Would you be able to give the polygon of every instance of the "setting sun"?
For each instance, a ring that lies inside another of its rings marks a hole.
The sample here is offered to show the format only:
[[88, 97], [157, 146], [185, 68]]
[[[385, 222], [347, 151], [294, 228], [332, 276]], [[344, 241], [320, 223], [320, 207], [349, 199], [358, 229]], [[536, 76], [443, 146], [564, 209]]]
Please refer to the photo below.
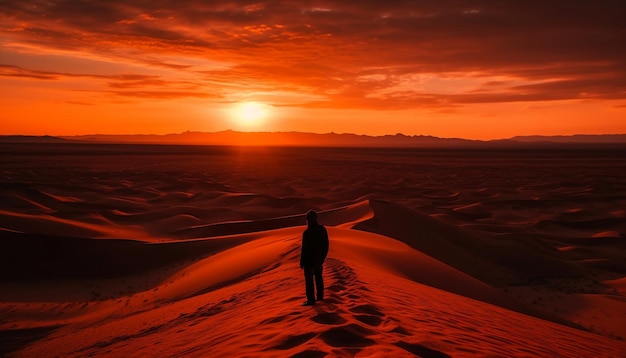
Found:
[[239, 126], [246, 127], [257, 127], [263, 124], [269, 115], [271, 107], [265, 104], [257, 102], [243, 102], [237, 104], [232, 108], [231, 113], [232, 120]]

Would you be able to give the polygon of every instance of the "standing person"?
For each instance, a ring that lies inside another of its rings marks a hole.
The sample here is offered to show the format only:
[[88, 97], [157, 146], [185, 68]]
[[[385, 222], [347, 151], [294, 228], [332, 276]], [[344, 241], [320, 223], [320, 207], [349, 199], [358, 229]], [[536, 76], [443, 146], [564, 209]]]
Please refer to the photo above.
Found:
[[323, 264], [328, 253], [329, 247], [329, 241], [326, 228], [318, 223], [317, 213], [311, 210], [306, 214], [307, 225], [307, 229], [303, 232], [300, 262], [300, 266], [304, 271], [306, 296], [307, 300], [302, 305], [307, 306], [314, 305], [316, 301], [315, 288], [317, 289], [317, 300], [321, 301], [324, 297]]

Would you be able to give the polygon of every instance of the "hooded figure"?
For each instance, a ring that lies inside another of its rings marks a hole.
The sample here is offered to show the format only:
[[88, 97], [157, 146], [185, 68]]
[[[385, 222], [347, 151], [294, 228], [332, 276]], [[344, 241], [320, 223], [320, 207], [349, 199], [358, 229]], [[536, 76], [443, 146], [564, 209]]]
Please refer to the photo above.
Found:
[[[303, 232], [302, 239], [302, 245], [300, 261], [300, 266], [304, 271], [306, 296], [307, 300], [302, 304], [306, 306], [315, 304], [316, 298], [319, 301], [324, 299], [323, 264], [329, 251], [329, 241], [327, 232], [325, 227], [319, 224], [317, 220], [317, 213], [314, 211], [309, 211], [306, 216], [307, 222], [307, 229]], [[315, 287], [317, 290], [317, 297], [315, 294]]]

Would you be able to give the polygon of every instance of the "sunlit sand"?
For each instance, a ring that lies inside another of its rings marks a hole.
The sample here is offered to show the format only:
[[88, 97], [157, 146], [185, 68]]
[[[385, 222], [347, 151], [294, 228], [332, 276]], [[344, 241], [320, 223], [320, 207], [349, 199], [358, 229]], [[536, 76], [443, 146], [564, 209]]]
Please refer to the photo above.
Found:
[[[622, 356], [626, 349], [626, 211], [626, 170], [623, 154], [608, 151], [516, 152], [379, 149], [246, 148], [106, 145], [1, 146], [0, 221], [0, 354], [17, 357], [152, 356], [226, 357], [230, 356], [305, 357], [342, 356], [420, 356], [424, 357], [509, 356], [555, 357]], [[305, 287], [298, 263], [301, 236], [307, 210], [315, 209], [330, 235], [330, 252], [325, 268], [327, 298], [313, 307], [301, 307]]]

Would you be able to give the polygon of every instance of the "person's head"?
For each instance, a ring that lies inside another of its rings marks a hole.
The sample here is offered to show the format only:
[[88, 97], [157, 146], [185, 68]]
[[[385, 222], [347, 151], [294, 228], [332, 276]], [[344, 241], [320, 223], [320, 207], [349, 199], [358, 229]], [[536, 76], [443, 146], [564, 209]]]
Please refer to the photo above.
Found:
[[315, 211], [311, 210], [306, 214], [306, 219], [308, 224], [310, 225], [314, 225], [318, 223], [317, 218], [317, 214]]

